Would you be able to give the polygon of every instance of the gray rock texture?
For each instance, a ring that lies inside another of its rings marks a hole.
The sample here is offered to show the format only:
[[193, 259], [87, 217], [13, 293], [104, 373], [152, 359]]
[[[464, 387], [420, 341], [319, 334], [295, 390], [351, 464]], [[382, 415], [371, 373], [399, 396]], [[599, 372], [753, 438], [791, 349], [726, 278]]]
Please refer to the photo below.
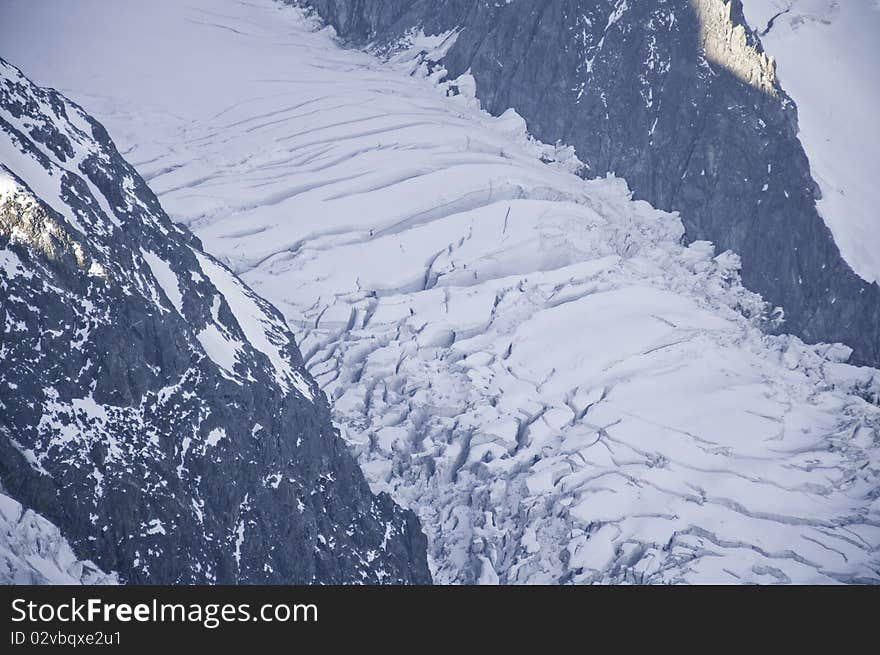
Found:
[[102, 126], [57, 92], [36, 87], [15, 68], [0, 60], [0, 332], [0, 480], [4, 493], [58, 527], [77, 556], [130, 583], [430, 583], [425, 539], [415, 515], [396, 506], [387, 495], [374, 495], [331, 422], [326, 399], [305, 370], [298, 349], [280, 314], [206, 253], [193, 235], [172, 223], [138, 173], [122, 159]]
[[457, 40], [441, 62], [452, 79], [469, 70], [484, 108], [496, 115], [513, 106], [527, 121], [529, 129], [539, 140], [572, 144], [586, 165], [585, 176], [602, 176], [610, 171], [626, 179], [637, 198], [647, 200], [660, 209], [680, 211], [689, 240], [708, 240], [742, 255], [744, 284], [784, 311], [784, 320], [774, 328], [799, 335], [809, 342], [843, 342], [854, 349], [852, 362], [880, 365], [880, 288], [859, 278], [843, 259], [815, 205], [819, 192], [797, 134], [797, 108], [776, 80], [773, 60], [764, 53], [757, 35], [744, 21], [740, 0], [507, 0], [306, 0], [308, 4], [347, 41], [358, 46], [393, 48], [410, 30], [421, 29], [430, 34], [459, 30]]

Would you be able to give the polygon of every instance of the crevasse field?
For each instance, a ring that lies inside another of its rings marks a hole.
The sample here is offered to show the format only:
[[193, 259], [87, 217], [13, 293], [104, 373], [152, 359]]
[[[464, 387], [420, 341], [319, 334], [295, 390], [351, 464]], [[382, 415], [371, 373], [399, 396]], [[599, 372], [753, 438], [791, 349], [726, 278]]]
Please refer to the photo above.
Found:
[[382, 56], [344, 49], [301, 10], [266, 0], [164, 0], [151, 2], [79, 0], [76, 14], [61, 13], [61, 2], [3, 0], [5, 56], [40, 83], [55, 86], [100, 119], [174, 219], [187, 225], [255, 290], [282, 310], [313, 374], [334, 405], [334, 417], [373, 485], [420, 513], [437, 583], [667, 582], [866, 582], [880, 578], [877, 429], [880, 372], [846, 365], [844, 346], [804, 346], [797, 338], [764, 336], [757, 326], [763, 303], [739, 285], [737, 256], [701, 241], [685, 248], [679, 218], [631, 200], [624, 180], [581, 180], [572, 150], [535, 142], [513, 110], [496, 119], [481, 111], [468, 76], [442, 83], [443, 72], [430, 64], [456, 34], [413, 37]]

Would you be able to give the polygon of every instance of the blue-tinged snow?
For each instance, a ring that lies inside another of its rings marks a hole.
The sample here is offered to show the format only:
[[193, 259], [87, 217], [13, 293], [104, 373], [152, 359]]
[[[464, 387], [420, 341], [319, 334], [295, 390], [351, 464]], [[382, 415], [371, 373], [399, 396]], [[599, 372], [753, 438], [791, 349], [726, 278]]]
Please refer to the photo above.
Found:
[[[584, 181], [571, 173], [578, 165], [570, 149], [535, 143], [514, 111], [491, 119], [468, 94], [469, 78], [447, 85], [416, 53], [442, 47], [453, 35], [412, 35], [412, 45], [384, 61], [342, 48], [298, 10], [265, 0], [242, 3], [229, 0], [78, 2], [74, 13], [62, 2], [4, 1], [16, 30], [0, 28], [4, 54], [41, 82], [59, 87], [100, 119], [151, 185], [172, 217], [191, 226], [214, 256], [231, 264], [244, 281], [282, 310], [297, 334], [308, 368], [331, 398], [338, 423], [373, 485], [420, 512], [438, 582], [847, 582], [880, 580], [880, 501], [876, 500], [880, 380], [877, 370], [847, 366], [844, 346], [805, 347], [797, 338], [765, 336], [751, 320], [763, 305], [738, 284], [739, 258], [701, 241], [684, 248], [679, 218], [632, 200], [623, 180]], [[245, 335], [274, 364], [275, 343], [259, 321], [248, 324], [249, 302], [234, 277], [201, 267], [232, 308]]]
[[0, 584], [43, 584], [66, 585], [91, 584], [118, 584], [116, 574], [103, 573], [93, 562], [79, 560], [56, 526], [40, 515], [24, 508], [16, 501], [0, 491]]

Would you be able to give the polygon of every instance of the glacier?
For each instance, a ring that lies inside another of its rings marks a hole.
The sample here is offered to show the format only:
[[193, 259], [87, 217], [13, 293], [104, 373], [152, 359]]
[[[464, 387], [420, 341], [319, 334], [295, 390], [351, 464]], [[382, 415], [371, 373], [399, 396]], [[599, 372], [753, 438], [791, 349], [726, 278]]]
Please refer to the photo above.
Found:
[[119, 583], [116, 573], [107, 574], [90, 561], [83, 561], [78, 558], [58, 527], [42, 516], [24, 507], [12, 497], [0, 492], [0, 584], [42, 584], [65, 585], [91, 584], [108, 585]]
[[536, 141], [514, 110], [495, 118], [480, 109], [469, 74], [450, 80], [434, 61], [457, 35], [415, 33], [382, 56], [342, 48], [332, 31], [302, 9], [268, 1], [196, 0], [186, 3], [82, 0], [68, 13], [56, 2], [3, 1], [21, 36], [4, 33], [5, 55], [40, 82], [58, 87], [100, 119], [173, 217], [196, 233], [208, 250], [281, 311], [297, 338], [307, 368], [331, 401], [334, 419], [373, 487], [418, 513], [427, 534], [433, 579], [441, 583], [847, 583], [880, 581], [878, 465], [880, 372], [846, 363], [850, 350], [838, 344], [806, 345], [794, 336], [769, 336], [760, 328], [774, 318], [761, 298], [741, 287], [738, 256], [700, 240], [685, 247], [680, 218], [633, 199], [624, 181], [613, 177], [586, 181], [576, 175], [580, 163], [571, 148]]

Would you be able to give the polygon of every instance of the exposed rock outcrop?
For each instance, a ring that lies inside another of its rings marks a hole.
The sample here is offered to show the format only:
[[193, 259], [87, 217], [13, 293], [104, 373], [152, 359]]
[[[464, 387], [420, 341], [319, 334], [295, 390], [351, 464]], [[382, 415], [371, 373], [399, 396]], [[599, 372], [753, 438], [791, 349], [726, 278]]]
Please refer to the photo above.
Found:
[[[36, 87], [16, 69], [0, 59], [0, 326], [0, 480], [5, 493], [27, 509], [39, 513], [61, 530], [59, 535], [38, 521], [59, 543], [65, 537], [77, 556], [131, 583], [429, 583], [425, 539], [414, 515], [397, 507], [387, 495], [374, 496], [332, 424], [326, 399], [305, 370], [298, 349], [280, 314], [206, 253], [193, 235], [172, 223], [138, 173], [122, 159], [101, 125], [58, 93]], [[3, 575], [16, 581], [46, 581], [25, 571], [7, 570]], [[6, 539], [19, 542], [23, 531], [17, 527]], [[6, 557], [9, 570], [21, 559]]]

